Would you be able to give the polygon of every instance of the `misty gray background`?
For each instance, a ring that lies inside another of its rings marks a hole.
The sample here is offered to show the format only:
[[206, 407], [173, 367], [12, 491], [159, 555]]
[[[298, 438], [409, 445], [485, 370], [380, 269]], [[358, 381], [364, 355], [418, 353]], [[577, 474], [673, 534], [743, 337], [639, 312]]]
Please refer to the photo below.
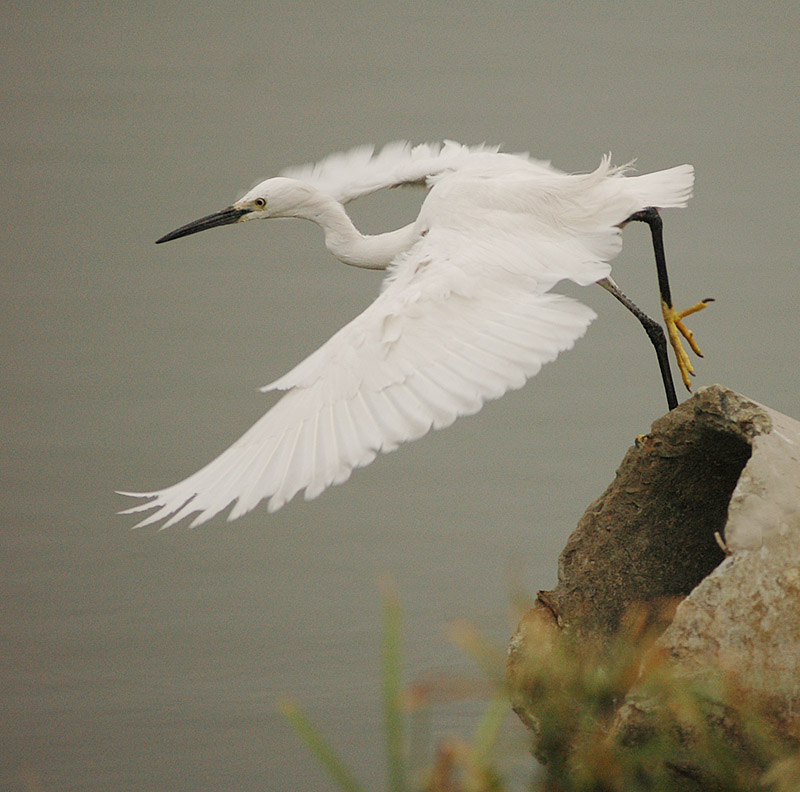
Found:
[[[407, 679], [472, 668], [446, 636], [449, 623], [466, 618], [502, 646], [514, 628], [510, 591], [553, 586], [558, 552], [584, 509], [606, 487], [629, 444], [666, 410], [653, 354], [637, 323], [601, 289], [568, 287], [600, 314], [583, 340], [526, 386], [473, 416], [381, 459], [310, 504], [300, 499], [273, 516], [263, 507], [230, 526], [220, 519], [197, 530], [132, 531], [116, 489], [160, 488], [193, 472], [239, 436], [272, 402], [256, 389], [285, 372], [374, 299], [381, 275], [345, 268], [325, 252], [318, 228], [295, 220], [219, 229], [157, 247], [153, 240], [176, 226], [226, 206], [262, 177], [355, 144], [399, 139], [502, 143], [509, 151], [527, 150], [567, 171], [590, 171], [609, 150], [618, 164], [635, 158], [641, 172], [691, 162], [697, 170], [696, 194], [688, 209], [665, 213], [665, 236], [676, 305], [713, 295], [718, 302], [690, 322], [707, 357], [697, 364], [697, 385], [720, 382], [796, 418], [800, 413], [798, 386], [797, 61], [800, 5], [774, 3], [389, 3], [29, 3], [5, 5], [2, 63], [2, 416], [2, 566], [0, 787], [15, 790], [175, 790], [328, 789], [330, 784], [275, 710], [276, 698], [291, 693], [374, 789], [383, 778], [378, 702], [379, 578], [392, 577], [405, 606]], [[648, 230], [631, 226], [613, 276], [652, 314], [659, 312]], [[367, 232], [390, 230], [414, 218], [421, 194], [396, 191], [353, 205], [354, 220]], [[482, 704], [468, 701], [437, 709], [433, 737], [471, 733]], [[523, 784], [527, 773], [520, 728], [509, 718], [505, 761]]]

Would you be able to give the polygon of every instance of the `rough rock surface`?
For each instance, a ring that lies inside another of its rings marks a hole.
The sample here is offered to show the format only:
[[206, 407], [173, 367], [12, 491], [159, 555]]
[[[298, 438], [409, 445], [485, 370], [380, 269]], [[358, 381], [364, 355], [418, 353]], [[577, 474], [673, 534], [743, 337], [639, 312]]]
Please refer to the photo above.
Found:
[[509, 650], [509, 671], [514, 709], [535, 734], [535, 706], [525, 690], [515, 685], [517, 661], [524, 657], [526, 624], [546, 618], [565, 631], [594, 642], [611, 641], [624, 613], [634, 604], [650, 604], [653, 614], [662, 613], [665, 599], [680, 602], [664, 624], [660, 641], [687, 675], [702, 675], [713, 669], [732, 668], [749, 688], [769, 694], [788, 721], [800, 715], [800, 423], [718, 385], [705, 388], [653, 424], [650, 434], [638, 438], [625, 457], [612, 484], [586, 512], [561, 555], [557, 588], [540, 594], [533, 610], [522, 622]]

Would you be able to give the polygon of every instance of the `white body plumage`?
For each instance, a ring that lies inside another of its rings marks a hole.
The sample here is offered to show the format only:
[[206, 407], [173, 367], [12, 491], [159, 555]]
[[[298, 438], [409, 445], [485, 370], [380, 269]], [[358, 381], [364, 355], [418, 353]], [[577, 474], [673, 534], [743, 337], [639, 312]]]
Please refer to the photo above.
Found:
[[[521, 385], [584, 334], [595, 313], [579, 302], [549, 291], [562, 278], [586, 285], [605, 278], [621, 245], [620, 223], [644, 207], [682, 207], [691, 195], [694, 171], [687, 165], [640, 176], [627, 176], [604, 159], [596, 172], [572, 176], [526, 156], [448, 142], [442, 146], [393, 144], [374, 155], [371, 148], [356, 149], [262, 182], [229, 209], [187, 225], [158, 241], [164, 241], [217, 225], [269, 217], [302, 217], [322, 226], [329, 251], [347, 264], [389, 270], [377, 300], [293, 370], [263, 389], [286, 391], [282, 398], [230, 448], [189, 478], [161, 491], [126, 494], [153, 499], [128, 509], [126, 513], [156, 508], [139, 526], [166, 520], [165, 527], [197, 512], [192, 525], [203, 523], [233, 503], [229, 520], [247, 513], [266, 497], [273, 512], [304, 488], [307, 500], [348, 479], [353, 469], [370, 463], [377, 455], [480, 409], [483, 403]], [[380, 189], [402, 184], [423, 184], [431, 188], [414, 223], [385, 235], [365, 236], [357, 231], [344, 210], [344, 203]]]

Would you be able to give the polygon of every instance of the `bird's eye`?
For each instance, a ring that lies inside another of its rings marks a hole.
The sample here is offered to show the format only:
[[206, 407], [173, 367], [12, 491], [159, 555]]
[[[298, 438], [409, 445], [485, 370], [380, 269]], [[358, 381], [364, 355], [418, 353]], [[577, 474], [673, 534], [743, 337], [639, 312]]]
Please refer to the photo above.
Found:
[[253, 203], [254, 206], [259, 209], [262, 209], [266, 207], [266, 200], [263, 198], [259, 197], [254, 200]]

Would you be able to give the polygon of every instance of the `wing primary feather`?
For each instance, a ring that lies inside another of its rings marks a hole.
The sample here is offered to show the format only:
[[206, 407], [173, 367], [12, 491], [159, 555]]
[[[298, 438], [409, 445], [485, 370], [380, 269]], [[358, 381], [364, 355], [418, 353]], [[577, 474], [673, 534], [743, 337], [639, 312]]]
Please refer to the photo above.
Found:
[[[260, 445], [261, 454], [265, 457], [249, 469], [245, 469], [245, 474], [243, 478], [239, 477], [235, 495], [230, 499], [236, 501], [228, 517], [229, 521], [234, 520], [251, 510], [265, 497], [269, 496], [275, 488], [277, 479], [282, 475], [285, 464], [284, 460], [293, 430], [295, 424], [288, 424], [279, 435], [270, 437], [271, 442], [269, 446], [265, 443]], [[232, 480], [231, 487], [235, 484]]]
[[407, 433], [405, 422], [391, 400], [387, 396], [385, 390], [372, 391], [368, 390], [363, 393], [366, 401], [371, 407], [376, 419], [380, 416], [382, 422], [385, 435], [393, 450], [404, 440]]
[[331, 484], [342, 461], [336, 442], [335, 433], [332, 423], [331, 405], [323, 405], [317, 416], [316, 435], [316, 449], [310, 480], [304, 494], [305, 500], [312, 500], [320, 494]]
[[308, 500], [315, 498], [320, 494], [332, 483], [343, 460], [338, 446], [333, 419], [332, 405], [323, 405], [318, 415], [317, 429], [318, 433], [318, 454], [310, 482], [305, 491], [304, 497]]
[[204, 482], [202, 491], [198, 491], [193, 500], [194, 507], [201, 512], [191, 526], [196, 526], [210, 519], [234, 501], [236, 502], [228, 517], [229, 521], [247, 512], [257, 504], [260, 498], [250, 505], [255, 482], [261, 473], [271, 462], [287, 430], [283, 428], [278, 435], [268, 430], [274, 423], [274, 414], [268, 413], [224, 453], [196, 475], [207, 475], [214, 470], [218, 471], [215, 477]]
[[361, 412], [364, 420], [363, 423], [358, 420], [358, 415], [354, 416], [354, 422], [362, 441], [364, 447], [377, 451], [385, 450], [389, 444], [383, 433], [378, 421], [366, 399], [364, 394], [360, 389], [356, 394], [355, 398], [351, 401], [351, 405], [358, 408]]
[[448, 426], [456, 419], [458, 413], [451, 395], [423, 369], [418, 369], [406, 381], [407, 387], [417, 393], [421, 400], [428, 404], [434, 413], [433, 427], [439, 429]]
[[[269, 512], [274, 512], [285, 504], [296, 493], [298, 489], [291, 480], [291, 475], [293, 474], [297, 456], [297, 450], [304, 427], [304, 423], [300, 423], [293, 434], [287, 450], [287, 458], [279, 484], [269, 499], [268, 508]], [[287, 497], [289, 492], [292, 493]]]
[[339, 446], [342, 450], [343, 466], [339, 470], [333, 483], [341, 483], [349, 477], [352, 468], [371, 462], [375, 458], [378, 446], [367, 441], [360, 437], [351, 409], [352, 399], [344, 399], [331, 405], [332, 419]]
[[396, 411], [405, 419], [407, 428], [406, 432], [408, 440], [416, 439], [424, 435], [430, 430], [432, 423], [430, 411], [426, 409], [414, 392], [406, 387], [404, 382], [388, 388], [382, 391], [386, 398], [391, 401]]

